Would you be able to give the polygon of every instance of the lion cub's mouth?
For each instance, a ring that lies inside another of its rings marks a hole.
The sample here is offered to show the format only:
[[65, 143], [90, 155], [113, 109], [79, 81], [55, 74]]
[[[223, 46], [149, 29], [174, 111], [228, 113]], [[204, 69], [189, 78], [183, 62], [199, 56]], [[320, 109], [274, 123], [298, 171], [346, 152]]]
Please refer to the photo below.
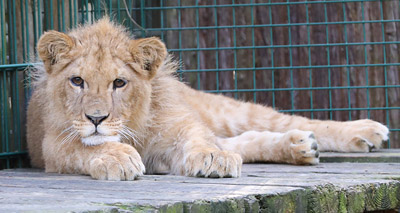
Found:
[[103, 135], [97, 132], [87, 137], [85, 137], [81, 138], [81, 142], [86, 145], [89, 146], [93, 146], [102, 144], [106, 142], [120, 142], [120, 137], [119, 135], [109, 136]]

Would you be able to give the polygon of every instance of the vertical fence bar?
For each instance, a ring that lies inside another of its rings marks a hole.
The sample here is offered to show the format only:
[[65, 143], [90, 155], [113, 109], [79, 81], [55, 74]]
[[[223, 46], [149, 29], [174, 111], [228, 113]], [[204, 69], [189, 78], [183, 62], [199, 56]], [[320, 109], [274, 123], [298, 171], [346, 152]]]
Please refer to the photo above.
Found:
[[[181, 4], [181, 0], [178, 0], [178, 42], [179, 56], [179, 60], [183, 60], [182, 49], [182, 30], [181, 32], [182, 25], [181, 20], [182, 22], [181, 13], [181, 9], [182, 11]], [[183, 77], [182, 72], [180, 72], [179, 77], [180, 81], [184, 80], [183, 79]], [[179, 65], [179, 69], [180, 71], [184, 70], [182, 68], [182, 64]]]
[[293, 67], [292, 48], [292, 44], [291, 27], [291, 23], [290, 6], [289, 2], [291, 1], [287, 0], [287, 12], [288, 24], [289, 24], [288, 28], [288, 32], [289, 54], [289, 64], [290, 70], [289, 68], [290, 76], [290, 83], [291, 91], [290, 89], [291, 103], [291, 110], [292, 110], [291, 114], [294, 114], [294, 88], [293, 71]]
[[196, 29], [197, 27], [196, 34], [196, 45], [197, 49], [196, 53], [197, 65], [197, 89], [200, 90], [201, 90], [201, 77], [200, 72], [199, 70], [201, 69], [200, 62], [201, 64], [200, 57], [201, 52], [199, 51], [200, 45], [200, 35], [199, 31], [201, 31], [197, 28], [199, 28], [199, 15], [198, 0], [196, 0], [195, 3], [196, 7], [195, 11], [196, 21], [195, 19], [196, 25]]
[[[100, 0], [96, 0], [95, 4], [94, 2], [95, 10], [95, 20], [97, 20], [101, 18], [101, 11], [100, 4]], [[132, 28], [131, 29], [132, 31]]]
[[217, 2], [218, 1], [214, 0], [213, 4], [214, 6], [214, 14], [215, 32], [215, 44], [216, 52], [215, 50], [216, 58], [216, 91], [219, 91], [219, 53], [218, 46], [219, 48], [218, 39], [218, 19], [217, 6]]
[[80, 19], [81, 17], [80, 23], [83, 23], [84, 25], [85, 21], [84, 7], [84, 3], [86, 3], [81, 0], [81, 4], [79, 5], [78, 3], [78, 10], [80, 11], [78, 11], [80, 14]]
[[[120, 11], [121, 9], [120, 4], [120, 0], [115, 1], [117, 2], [117, 18], [120, 23], [121, 21], [121, 11]], [[141, 1], [144, 3], [142, 6], [143, 10], [145, 8], [145, 1]], [[145, 17], [145, 14], [142, 16]]]
[[9, 21], [10, 19], [9, 26], [10, 32], [9, 36], [10, 50], [10, 63], [13, 64], [17, 63], [17, 44], [16, 25], [16, 13], [15, 2], [9, 0], [8, 6], [9, 12]]
[[0, 15], [1, 27], [1, 41], [2, 47], [1, 54], [1, 64], [6, 64], [6, 56], [7, 46], [5, 38], [6, 37], [5, 26], [5, 12], [4, 1], [0, 1], [1, 17]]
[[[9, 131], [8, 124], [9, 118], [7, 98], [8, 97], [7, 84], [7, 73], [6, 71], [2, 71], [3, 77], [3, 85], [2, 103], [2, 108], [3, 110], [2, 115], [3, 132], [4, 137], [2, 141], [3, 143], [3, 152], [9, 152]], [[6, 168], [8, 168], [10, 167], [9, 163], [10, 163], [8, 158], [6, 158]]]
[[[310, 24], [309, 17], [309, 8], [308, 10], [309, 4], [307, 3], [305, 4], [306, 14], [306, 21], [307, 27], [306, 25], [307, 31], [307, 41], [308, 59], [308, 66], [311, 67], [312, 65], [311, 53], [311, 49], [310, 44], [311, 44], [310, 33], [310, 27], [309, 22]], [[314, 118], [313, 101], [313, 92], [312, 88], [313, 83], [312, 78], [312, 68], [311, 68], [308, 70], [309, 74], [309, 85], [310, 91], [309, 89], [310, 101], [310, 109], [311, 113], [310, 114], [310, 118], [312, 119]]]
[[[26, 48], [26, 54], [24, 59], [24, 63], [31, 62], [30, 41], [30, 31], [29, 14], [30, 16], [29, 7], [29, 2], [30, 1], [26, 0], [24, 2], [24, 6], [20, 5], [25, 8], [25, 16], [24, 14], [26, 26], [25, 28]], [[23, 85], [24, 96], [24, 100], [23, 98], [24, 103], [20, 104], [18, 104], [18, 107], [23, 106], [25, 111], [26, 109], [30, 95], [31, 80], [30, 79], [27, 73], [24, 70], [22, 75], [24, 79], [21, 79], [21, 81], [18, 85], [22, 83], [24, 86]], [[23, 131], [22, 130], [24, 126], [24, 125], [20, 119], [18, 119], [19, 133], [20, 137], [19, 142], [18, 152], [23, 152], [22, 145], [25, 141], [22, 141], [21, 136]], [[22, 164], [22, 160], [20, 156], [19, 159], [19, 167], [22, 167], [21, 162]]]
[[43, 25], [43, 29], [45, 30], [50, 29], [49, 22], [50, 21], [48, 17], [49, 15], [48, 9], [49, 7], [49, 1], [43, 1], [43, 12], [44, 10], [43, 18], [44, 16], [43, 23], [44, 21]]
[[[160, 7], [161, 7], [160, 11], [160, 15], [161, 21], [160, 19], [161, 34], [161, 38], [164, 42], [165, 41], [165, 37], [164, 34], [165, 30], [164, 23], [164, 12], [165, 8], [162, 7], [164, 7], [163, 2], [165, 1], [161, 0], [160, 1]], [[196, 0], [197, 3], [198, 0]], [[198, 16], [197, 17], [198, 19]]]
[[62, 27], [62, 31], [64, 32], [66, 31], [65, 20], [65, 0], [61, 0], [61, 5], [62, 3], [61, 8], [61, 15], [62, 23], [61, 21]]
[[26, 57], [24, 62], [30, 61], [30, 53], [31, 55], [30, 48], [30, 32], [29, 13], [29, 9], [28, 0], [25, 0], [25, 22], [27, 23], [26, 26], [25, 32], [26, 44]]
[[109, 17], [112, 17], [112, 13], [113, 7], [112, 0], [109, 0], [108, 3], [109, 7], [108, 14]]
[[26, 22], [27, 24], [25, 25], [24, 13], [23, 0], [20, 0], [20, 12], [21, 18], [20, 16], [21, 24], [21, 32], [22, 48], [22, 52], [23, 62], [26, 62], [26, 58], [25, 58], [27, 54], [26, 53], [26, 45], [30, 45], [25, 43], [26, 38], [25, 35], [25, 30], [24, 26], [28, 27], [28, 22]]
[[[362, 22], [363, 36], [364, 46], [363, 44], [364, 50], [364, 61], [365, 65], [369, 64], [368, 63], [368, 57], [367, 46], [365, 43], [367, 42], [366, 35], [365, 19], [364, 10], [364, 2], [361, 2], [361, 8]], [[370, 104], [369, 81], [369, 72], [368, 67], [369, 66], [365, 66], [366, 84], [367, 88], [366, 89], [367, 107], [368, 118], [370, 118], [371, 117], [370, 112]]]
[[[380, 11], [381, 25], [383, 49], [383, 61], [384, 67], [383, 65], [384, 73], [385, 98], [386, 114], [386, 124], [389, 129], [390, 127], [390, 123], [389, 110], [387, 109], [389, 106], [388, 94], [387, 73], [387, 69], [386, 62], [387, 64], [386, 55], [386, 46], [384, 22], [383, 11], [383, 3], [384, 2], [380, 1]], [[390, 148], [390, 138], [388, 141], [388, 148]]]
[[73, 13], [73, 5], [72, 1], [75, 1], [73, 0], [69, 0], [69, 21], [70, 25], [69, 27], [70, 29], [74, 26], [73, 23], [74, 20], [72, 19], [74, 18]]
[[74, 15], [73, 22], [73, 24], [74, 22], [73, 27], [77, 26], [78, 22], [78, 5], [77, 0], [73, 0], [73, 11]]
[[54, 29], [54, 21], [53, 6], [53, 1], [51, 0], [47, 1], [49, 2], [49, 8], [50, 12], [49, 10], [50, 18], [50, 28], [47, 29]]
[[43, 19], [42, 18], [40, 2], [42, 0], [37, 0], [37, 7], [38, 21], [37, 19], [38, 27], [38, 31], [37, 29], [38, 34], [38, 38], [40, 38], [41, 35], [43, 30], [42, 27], [42, 23]]
[[[10, 148], [11, 144], [15, 138], [15, 124], [14, 120], [15, 110], [14, 112], [15, 107], [13, 97], [15, 90], [15, 86], [12, 85], [15, 73], [10, 70], [6, 70], [6, 77], [5, 88], [9, 88], [6, 94], [6, 105], [7, 109], [6, 112], [8, 116], [7, 122], [8, 130], [5, 134], [9, 135], [6, 146], [6, 152], [10, 152]], [[10, 46], [9, 57], [9, 63], [13, 64], [17, 63], [17, 44], [16, 39], [17, 41], [16, 24], [16, 12], [15, 1], [8, 1], [9, 23], [9, 42]], [[10, 162], [8, 159], [7, 164], [7, 168], [10, 168]], [[11, 97], [11, 104], [9, 101]], [[9, 115], [12, 113], [11, 117]]]
[[[8, 119], [6, 110], [7, 106], [6, 98], [6, 81], [5, 83], [6, 77], [6, 72], [2, 71], [0, 79], [0, 106], [1, 132], [0, 136], [1, 140], [1, 151], [6, 153], [7, 149], [6, 145], [8, 144], [7, 133], [6, 121]], [[0, 7], [1, 35], [1, 44], [2, 48], [1, 53], [2, 53], [1, 58], [1, 64], [6, 64], [6, 44], [5, 37], [6, 33], [4, 27], [5, 29], [5, 8], [4, 1], [0, 1]], [[8, 158], [5, 158], [6, 162], [7, 165], [8, 162]], [[0, 166], [2, 166], [1, 163]]]
[[[8, 88], [10, 85], [10, 81], [12, 77], [7, 70], [3, 70], [3, 101], [4, 129], [5, 141], [4, 139], [5, 145], [3, 150], [7, 153], [10, 152], [10, 145], [11, 139], [10, 131], [13, 131], [12, 122], [10, 114], [12, 109], [8, 102], [10, 92]], [[8, 42], [9, 48], [8, 63], [16, 63], [16, 52], [15, 54], [17, 48], [16, 43], [16, 34], [15, 17], [16, 19], [15, 10], [15, 2], [10, 0], [7, 1], [8, 21]], [[10, 168], [10, 158], [6, 158], [6, 168]]]
[[[12, 95], [11, 99], [12, 103], [13, 116], [12, 120], [13, 128], [12, 135], [13, 133], [14, 144], [17, 148], [21, 146], [21, 134], [19, 121], [20, 121], [19, 88], [19, 82], [17, 69], [11, 71], [10, 80], [11, 93]], [[11, 63], [18, 63], [17, 52], [18, 48], [17, 47], [17, 39], [16, 6], [16, 2], [13, 2], [12, 7], [13, 21], [12, 25], [13, 31], [13, 38], [14, 48], [15, 48], [13, 52], [14, 55], [13, 60], [15, 60]], [[20, 165], [20, 158], [18, 158], [19, 162]], [[21, 17], [21, 20], [23, 20], [23, 17]], [[24, 49], [24, 46], [21, 47]], [[22, 3], [20, 6], [22, 7]], [[22, 33], [24, 32], [23, 30]], [[10, 140], [9, 143], [11, 142]]]
[[256, 91], [257, 87], [256, 82], [256, 73], [255, 69], [256, 65], [256, 61], [255, 56], [256, 58], [255, 49], [255, 34], [254, 23], [255, 25], [254, 16], [254, 4], [253, 0], [250, 1], [251, 5], [251, 22], [252, 28], [251, 26], [252, 48], [252, 65], [253, 71], [252, 69], [253, 85], [253, 91], [254, 89], [253, 96], [253, 102], [256, 103], [257, 99], [257, 95]]
[[[32, 0], [32, 8], [33, 24], [33, 32], [34, 40], [34, 44], [36, 44], [38, 39], [38, 33], [37, 35], [38, 30], [37, 25], [37, 19], [36, 15], [37, 17], [35, 6], [36, 8], [35, 4], [36, 6], [36, 0]], [[36, 51], [35, 49], [34, 47], [34, 51]]]
[[84, 14], [84, 21], [82, 22], [87, 23], [89, 20], [89, 12], [90, 14], [89, 8], [89, 4], [88, 0], [85, 0], [84, 8], [83, 6], [82, 9], [82, 14]]
[[[13, 148], [17, 147], [17, 151], [20, 152], [21, 145], [21, 141], [20, 120], [20, 112], [19, 93], [19, 85], [18, 70], [16, 69], [12, 71], [13, 77], [13, 81], [11, 85], [13, 88], [12, 98], [13, 112], [14, 117], [13, 118], [14, 129], [13, 133], [14, 137], [13, 137], [15, 141], [14, 142], [15, 147]], [[21, 165], [21, 159], [18, 155], [18, 164]]]
[[61, 18], [62, 20], [61, 15], [61, 5], [60, 0], [57, 0], [57, 12], [58, 16], [57, 18], [58, 30], [61, 31], [62, 31], [62, 27]]
[[[126, 11], [129, 15], [127, 14], [127, 16], [131, 15], [133, 10], [132, 9], [131, 4], [132, 6], [132, 0], [128, 0], [127, 4], [126, 7], [127, 5]], [[133, 26], [132, 21], [128, 21], [128, 23], [129, 29], [133, 30]]]
[[[350, 66], [347, 66], [346, 69], [347, 81], [347, 85], [350, 89], [351, 86], [350, 77]], [[344, 25], [344, 35], [345, 43], [348, 44], [348, 43], [347, 24], [345, 22]], [[348, 107], [350, 110], [351, 106], [351, 90], [349, 89], [347, 89], [348, 103]], [[346, 14], [346, 10], [345, 3], [342, 3], [343, 18], [344, 22], [348, 21], [347, 20]], [[346, 58], [346, 65], [349, 65], [349, 56], [348, 45], [345, 46]], [[348, 111], [349, 120], [352, 120], [351, 110]]]
[[[272, 16], [271, 0], [269, 0], [269, 12], [270, 36], [270, 46], [273, 48], [270, 48], [271, 56], [271, 68], [274, 68], [274, 49], [273, 34], [273, 30], [272, 23], [273, 25]], [[271, 86], [273, 90], [272, 93], [272, 106], [275, 110], [275, 92], [274, 87], [275, 89], [274, 73], [274, 69], [272, 69], [271, 74]]]
[[[237, 52], [236, 29], [236, 21], [235, 6], [232, 6], [233, 25], [233, 29], [232, 27], [233, 33], [233, 42], [234, 64], [234, 90], [235, 90], [234, 94], [234, 98], [237, 99], [238, 97], [238, 84], [237, 77], [238, 79], [237, 69]], [[232, 4], [234, 5], [235, 4], [235, 0], [232, 0]]]
[[[331, 119], [331, 121], [333, 116], [332, 109], [332, 99], [331, 78], [330, 59], [330, 49], [328, 45], [327, 47], [327, 53], [328, 77], [328, 84], [329, 90], [328, 88], [329, 94], [329, 119]], [[328, 44], [329, 44], [329, 34], [328, 23], [327, 8], [327, 4], [326, 0], [324, 0], [324, 10], [325, 24], [326, 42]]]
[[[30, 53], [31, 55], [30, 48], [30, 32], [29, 13], [28, 0], [25, 0], [24, 2], [25, 10], [26, 34], [26, 57], [24, 60], [24, 62], [30, 62]], [[27, 72], [24, 72], [23, 74], [24, 78], [24, 82], [26, 86], [23, 87], [24, 93], [24, 101], [26, 101], [22, 104], [24, 107], [25, 110], [26, 108], [28, 103], [27, 99], [28, 100], [30, 96], [31, 80]], [[21, 152], [22, 150], [22, 145], [23, 141], [21, 141], [18, 151]], [[22, 121], [21, 123], [18, 119], [18, 124], [23, 126]], [[22, 4], [21, 7], [23, 7]]]
[[[141, 17], [141, 26], [144, 30], [146, 27], [145, 16], [145, 1], [143, 0], [141, 0], [140, 6], [141, 5], [140, 9]], [[146, 32], [147, 31], [143, 30], [141, 31], [142, 37], [145, 37], [146, 36]]]

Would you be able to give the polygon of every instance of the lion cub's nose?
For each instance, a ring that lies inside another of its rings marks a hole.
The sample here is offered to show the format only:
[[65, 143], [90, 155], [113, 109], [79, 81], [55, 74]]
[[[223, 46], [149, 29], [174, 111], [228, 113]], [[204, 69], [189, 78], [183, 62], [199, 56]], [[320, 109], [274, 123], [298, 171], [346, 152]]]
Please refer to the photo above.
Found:
[[110, 115], [102, 116], [93, 116], [85, 114], [86, 116], [96, 127]]

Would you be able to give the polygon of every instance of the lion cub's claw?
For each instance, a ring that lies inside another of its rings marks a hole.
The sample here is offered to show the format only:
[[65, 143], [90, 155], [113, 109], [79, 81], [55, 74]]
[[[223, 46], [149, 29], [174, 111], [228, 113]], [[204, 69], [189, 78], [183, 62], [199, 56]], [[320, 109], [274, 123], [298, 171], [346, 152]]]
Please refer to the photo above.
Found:
[[221, 178], [223, 177], [228, 178], [235, 177], [239, 177], [241, 172], [242, 160], [238, 154], [227, 151], [216, 151], [212, 152], [204, 152], [192, 153], [188, 154], [185, 158], [185, 175], [188, 176], [204, 177], [215, 178]]
[[122, 151], [118, 152], [111, 152], [105, 153], [95, 158], [90, 161], [90, 167], [89, 172], [92, 177], [96, 179], [105, 180], [135, 180], [138, 176], [142, 176], [145, 171], [145, 167], [141, 160], [140, 156], [137, 151], [133, 149], [126, 149]]
[[285, 139], [289, 139], [290, 145], [290, 151], [292, 163], [297, 164], [308, 164], [313, 165], [319, 163], [319, 155], [318, 144], [313, 133], [309, 131], [291, 130], [285, 134]]

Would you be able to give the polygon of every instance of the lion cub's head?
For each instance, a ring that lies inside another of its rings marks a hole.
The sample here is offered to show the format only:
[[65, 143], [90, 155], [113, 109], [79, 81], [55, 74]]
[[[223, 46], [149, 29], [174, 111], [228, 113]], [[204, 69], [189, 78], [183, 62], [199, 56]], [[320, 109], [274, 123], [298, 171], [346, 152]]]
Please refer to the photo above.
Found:
[[151, 93], [151, 82], [160, 66], [166, 58], [167, 52], [164, 44], [157, 38], [149, 38], [133, 40], [128, 36], [124, 29], [111, 23], [107, 17], [92, 25], [81, 27], [67, 34], [54, 31], [46, 32], [40, 39], [37, 46], [38, 52], [46, 70], [46, 80], [42, 82], [47, 95], [48, 113], [47, 119], [53, 119], [52, 126], [64, 130], [62, 140], [79, 139], [86, 145], [94, 145], [103, 143], [107, 141], [118, 141], [122, 138], [133, 138], [135, 134], [133, 129], [140, 127], [145, 121], [149, 108]]

